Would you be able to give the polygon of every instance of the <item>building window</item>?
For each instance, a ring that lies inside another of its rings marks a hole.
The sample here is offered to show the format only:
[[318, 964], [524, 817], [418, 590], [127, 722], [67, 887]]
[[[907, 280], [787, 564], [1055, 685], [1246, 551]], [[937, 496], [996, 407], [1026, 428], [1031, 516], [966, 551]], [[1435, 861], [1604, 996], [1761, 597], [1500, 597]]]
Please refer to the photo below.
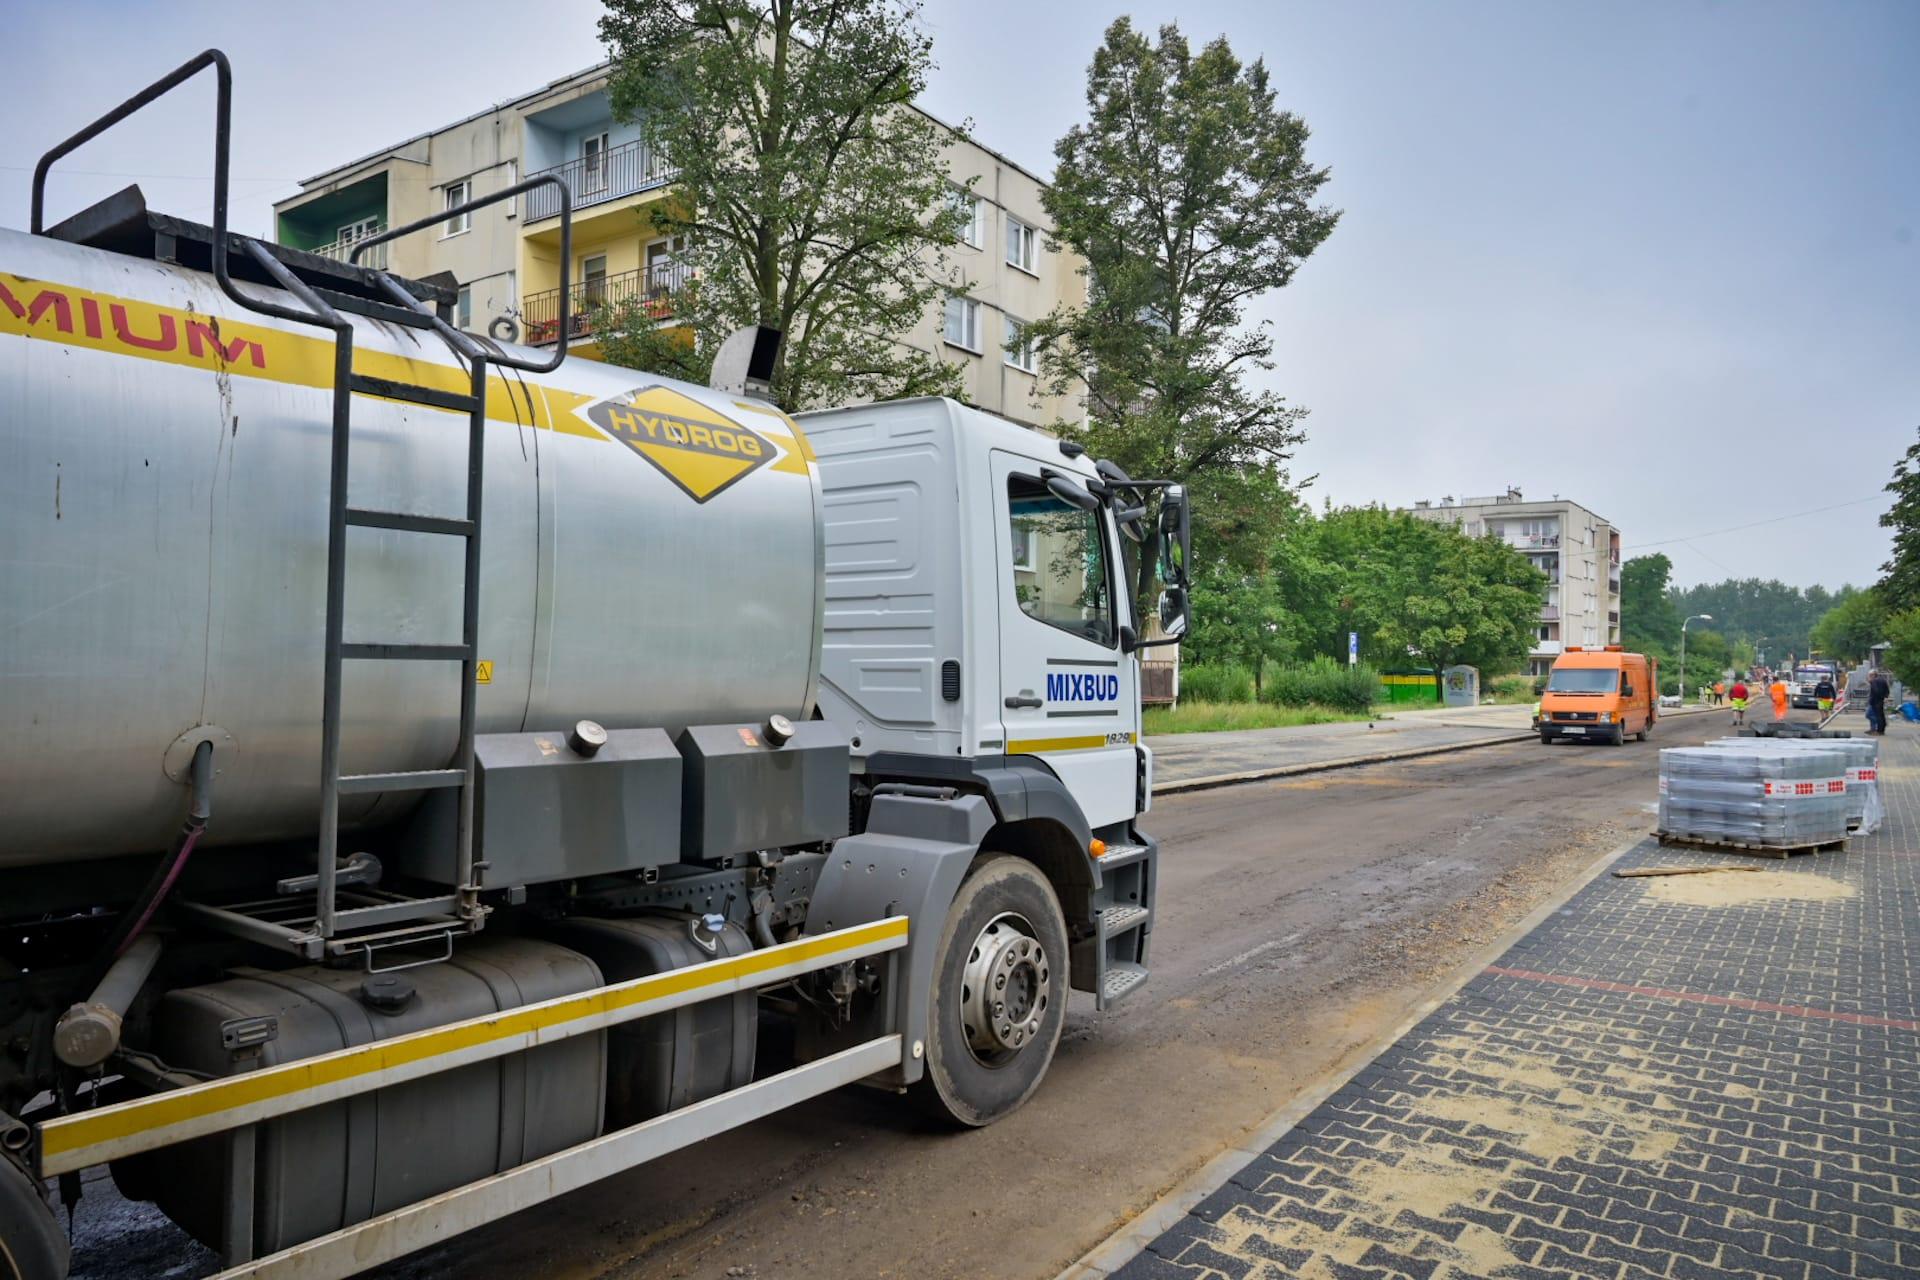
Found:
[[[1106, 646], [1114, 642], [1106, 565], [1098, 515], [1076, 508], [1051, 493], [1039, 479], [1013, 475], [1008, 481], [1015, 594], [1019, 609], [1033, 619]], [[1017, 557], [1024, 555], [1032, 570], [1022, 570]]]
[[472, 286], [463, 286], [458, 292], [455, 313], [455, 327], [463, 331], [469, 331], [472, 327]]
[[1006, 220], [1006, 262], [1030, 273], [1036, 273], [1036, 230], [1009, 214]]
[[956, 294], [949, 296], [946, 302], [943, 335], [946, 342], [977, 354], [981, 352], [979, 305], [976, 301]]
[[595, 192], [604, 190], [606, 183], [606, 160], [608, 149], [609, 135], [605, 132], [585, 136], [582, 140], [582, 191]]
[[[471, 182], [466, 181], [448, 184], [444, 189], [444, 208], [450, 211], [470, 201]], [[447, 219], [444, 226], [443, 237], [464, 233], [470, 229], [470, 212], [463, 212]]]
[[606, 300], [607, 257], [603, 254], [583, 258], [581, 262], [582, 294], [582, 305], [589, 308], [605, 306]]
[[981, 201], [969, 192], [951, 190], [948, 197], [950, 206], [959, 211], [963, 219], [959, 232], [959, 241], [977, 249], [984, 248], [985, 228], [985, 214]]
[[1028, 373], [1036, 373], [1034, 346], [1026, 324], [1008, 315], [1005, 319], [1006, 335], [1005, 348], [1007, 365]]

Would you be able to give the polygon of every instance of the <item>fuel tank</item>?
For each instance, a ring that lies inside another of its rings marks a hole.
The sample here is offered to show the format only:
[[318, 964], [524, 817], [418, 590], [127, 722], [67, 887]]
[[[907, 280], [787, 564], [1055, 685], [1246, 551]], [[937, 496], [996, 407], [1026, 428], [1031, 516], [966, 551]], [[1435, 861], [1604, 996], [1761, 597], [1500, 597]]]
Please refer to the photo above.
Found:
[[[206, 845], [301, 837], [317, 826], [333, 341], [330, 331], [282, 323], [234, 305], [204, 273], [0, 229], [0, 868], [163, 847], [183, 813], [179, 771], [198, 736], [215, 740], [216, 814]], [[809, 713], [818, 671], [823, 566], [819, 482], [801, 429], [772, 407], [634, 371], [571, 358], [550, 376], [493, 371], [487, 401], [478, 707], [480, 732], [562, 728], [585, 716], [611, 727], [667, 727]], [[463, 549], [455, 537], [350, 528], [345, 633], [348, 642], [458, 643]], [[350, 505], [433, 515], [464, 515], [466, 415], [354, 394]], [[460, 672], [453, 662], [349, 661], [344, 667], [344, 772], [443, 768], [455, 746]], [[464, 393], [469, 376], [432, 332], [356, 318], [356, 372]], [[364, 824], [400, 816], [418, 795], [356, 797], [346, 818]]]

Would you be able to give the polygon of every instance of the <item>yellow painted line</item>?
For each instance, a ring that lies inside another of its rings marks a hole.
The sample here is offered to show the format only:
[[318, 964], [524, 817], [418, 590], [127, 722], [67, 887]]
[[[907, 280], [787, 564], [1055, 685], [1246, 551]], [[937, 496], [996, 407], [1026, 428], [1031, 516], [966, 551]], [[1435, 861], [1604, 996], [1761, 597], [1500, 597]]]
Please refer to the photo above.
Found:
[[[1010, 740], [1006, 749], [1009, 754], [1034, 753], [1054, 751], [1083, 750], [1123, 745], [1119, 743], [1110, 742], [1106, 734]], [[1137, 743], [1138, 735], [1130, 732], [1126, 737], [1126, 744]]]
[[[885, 951], [905, 945], [910, 926], [906, 917], [894, 917], [722, 960], [714, 961], [415, 1033], [53, 1120], [39, 1126], [41, 1166], [46, 1175], [79, 1168], [128, 1150], [101, 1150], [132, 1136], [321, 1090], [311, 1105], [381, 1086], [378, 1077], [397, 1068], [416, 1068], [437, 1058], [460, 1055], [462, 1063], [490, 1055], [469, 1052], [510, 1041], [500, 1054], [565, 1037], [538, 1034], [589, 1019], [593, 1029], [644, 1015], [634, 1009], [671, 997], [714, 987], [727, 987], [757, 976], [864, 947]], [[189, 1136], [233, 1125], [197, 1126]], [[409, 1071], [404, 1078], [416, 1078], [442, 1068]], [[243, 1124], [262, 1117], [249, 1115], [233, 1122]], [[134, 1149], [166, 1145], [155, 1141]]]

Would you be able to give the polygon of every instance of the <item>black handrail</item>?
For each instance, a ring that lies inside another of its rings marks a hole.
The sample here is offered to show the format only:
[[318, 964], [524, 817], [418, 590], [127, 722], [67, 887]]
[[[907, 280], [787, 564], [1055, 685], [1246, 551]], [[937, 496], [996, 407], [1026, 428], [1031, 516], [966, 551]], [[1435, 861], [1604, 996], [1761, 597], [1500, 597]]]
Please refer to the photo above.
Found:
[[[356, 241], [349, 257], [350, 264], [358, 266], [360, 255], [370, 248], [517, 196], [535, 188], [551, 185], [558, 189], [561, 209], [560, 262], [562, 289], [567, 289], [570, 277], [572, 195], [560, 179], [551, 175], [537, 175], [490, 194], [404, 225]], [[535, 362], [509, 356], [503, 351], [496, 351], [488, 357], [492, 363], [528, 372], [544, 373], [554, 371], [565, 358], [567, 347], [565, 331], [568, 314], [567, 301], [563, 292], [560, 318], [562, 333], [551, 361]]]
[[223, 292], [242, 307], [292, 321], [335, 328], [336, 332], [350, 332], [350, 323], [328, 309], [322, 314], [305, 313], [241, 293], [229, 273], [228, 210], [232, 84], [231, 66], [225, 54], [217, 49], [208, 49], [46, 152], [37, 163], [32, 183], [30, 231], [44, 235], [45, 182], [54, 163], [211, 65], [215, 69], [217, 86], [214, 167], [212, 273]]

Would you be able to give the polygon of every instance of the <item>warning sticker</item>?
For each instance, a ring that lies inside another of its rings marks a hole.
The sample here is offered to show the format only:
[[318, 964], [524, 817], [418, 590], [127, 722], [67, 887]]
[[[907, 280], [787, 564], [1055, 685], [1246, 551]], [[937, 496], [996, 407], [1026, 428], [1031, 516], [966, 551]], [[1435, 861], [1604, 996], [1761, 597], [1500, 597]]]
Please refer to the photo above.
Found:
[[485, 685], [492, 683], [493, 669], [493, 662], [489, 660], [478, 660], [476, 664], [476, 683]]
[[779, 456], [777, 448], [767, 439], [707, 405], [665, 385], [653, 385], [594, 403], [583, 410], [587, 419], [650, 463], [697, 503], [703, 503]]

